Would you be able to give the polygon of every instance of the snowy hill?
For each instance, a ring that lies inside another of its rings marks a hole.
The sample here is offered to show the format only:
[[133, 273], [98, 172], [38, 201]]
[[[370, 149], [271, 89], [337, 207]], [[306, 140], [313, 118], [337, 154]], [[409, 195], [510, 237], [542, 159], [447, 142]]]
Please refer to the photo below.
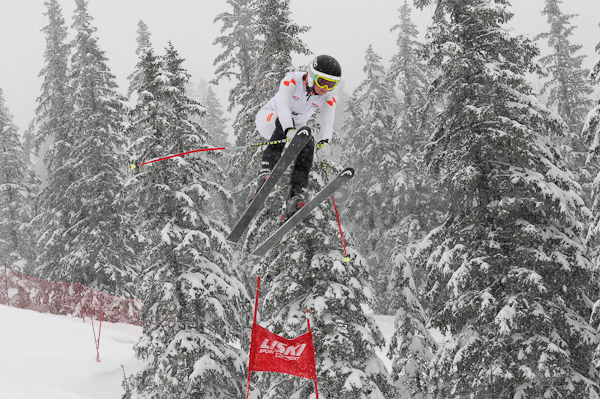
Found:
[[[121, 397], [122, 364], [128, 374], [138, 371], [143, 364], [134, 357], [133, 345], [141, 334], [141, 327], [124, 324], [102, 323], [100, 343], [100, 363], [96, 363], [96, 352], [92, 327], [88, 318], [85, 323], [79, 318], [46, 314], [0, 305], [0, 397], [8, 399], [117, 399]], [[98, 334], [98, 324], [96, 320], [95, 329]]]
[[[96, 363], [96, 355], [93, 331], [88, 317], [85, 324], [78, 318], [46, 314], [0, 305], [0, 397], [10, 399], [117, 399], [121, 397], [122, 390], [121, 383], [123, 375], [122, 364], [129, 375], [141, 369], [142, 363], [135, 358], [132, 347], [141, 335], [141, 327], [124, 324], [116, 324], [103, 322], [100, 341], [100, 363]], [[388, 342], [393, 332], [393, 316], [374, 316]], [[381, 352], [380, 355], [388, 368], [392, 364]], [[98, 324], [95, 320], [96, 335], [98, 332]]]

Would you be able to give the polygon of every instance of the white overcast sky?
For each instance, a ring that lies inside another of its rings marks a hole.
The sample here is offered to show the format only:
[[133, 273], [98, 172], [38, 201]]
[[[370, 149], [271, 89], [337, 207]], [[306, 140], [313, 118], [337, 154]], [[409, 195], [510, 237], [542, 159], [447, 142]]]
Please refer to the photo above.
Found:
[[[142, 19], [149, 27], [155, 49], [161, 52], [169, 39], [186, 60], [185, 65], [195, 82], [213, 79], [213, 60], [223, 50], [212, 43], [219, 34], [221, 24], [213, 23], [215, 15], [230, 9], [224, 0], [89, 0], [89, 11], [98, 30], [99, 44], [109, 59], [109, 64], [123, 92], [127, 89], [127, 78], [137, 61], [135, 56], [137, 22]], [[291, 0], [291, 17], [299, 25], [311, 27], [310, 31], [300, 37], [315, 54], [328, 53], [339, 59], [343, 69], [343, 75], [350, 93], [363, 79], [362, 72], [365, 50], [371, 43], [386, 63], [395, 51], [397, 32], [390, 32], [390, 28], [399, 22], [399, 9], [405, 0], [373, 0], [369, 1], [327, 0]], [[36, 99], [40, 92], [41, 80], [38, 75], [43, 66], [44, 36], [40, 30], [46, 23], [44, 0], [0, 0], [0, 86], [3, 90], [7, 105], [21, 131], [25, 129], [35, 113]], [[562, 7], [565, 13], [580, 14], [572, 21], [577, 28], [573, 42], [584, 45], [581, 53], [588, 56], [585, 66], [591, 68], [599, 58], [594, 49], [600, 38], [600, 0], [564, 0]], [[545, 0], [513, 0], [512, 12], [516, 15], [511, 24], [516, 32], [531, 35], [547, 30], [546, 19], [541, 14]], [[413, 10], [413, 19], [423, 37], [429, 22], [430, 10]], [[70, 27], [75, 6], [74, 0], [60, 0], [66, 22]], [[225, 108], [229, 85], [225, 84], [215, 88]], [[312, 57], [298, 56], [294, 61], [299, 65], [307, 63]]]

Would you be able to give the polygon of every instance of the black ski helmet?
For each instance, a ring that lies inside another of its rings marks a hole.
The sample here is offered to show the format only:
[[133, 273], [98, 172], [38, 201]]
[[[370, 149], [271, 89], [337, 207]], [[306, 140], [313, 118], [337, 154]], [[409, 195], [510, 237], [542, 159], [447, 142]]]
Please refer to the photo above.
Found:
[[341, 67], [338, 61], [334, 58], [328, 55], [318, 55], [312, 62], [309, 66], [308, 71], [308, 86], [313, 88], [315, 76], [319, 75], [329, 79], [336, 80], [340, 80], [342, 75], [341, 71]]

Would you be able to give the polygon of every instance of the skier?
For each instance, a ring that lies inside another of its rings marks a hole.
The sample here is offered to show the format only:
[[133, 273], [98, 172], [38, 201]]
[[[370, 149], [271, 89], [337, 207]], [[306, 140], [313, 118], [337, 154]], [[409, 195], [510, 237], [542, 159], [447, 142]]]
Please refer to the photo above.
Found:
[[[310, 65], [307, 72], [288, 72], [280, 83], [278, 92], [259, 111], [256, 116], [256, 123], [257, 129], [262, 136], [273, 141], [285, 139], [292, 140], [298, 129], [305, 127], [312, 114], [320, 108], [319, 121], [320, 125], [319, 140], [316, 145], [317, 150], [316, 155], [321, 162], [331, 154], [330, 143], [333, 133], [333, 126], [336, 104], [336, 100], [332, 92], [338, 84], [341, 78], [341, 67], [337, 60], [328, 55], [318, 55]], [[305, 191], [308, 184], [310, 169], [313, 163], [315, 140], [312, 136], [296, 159], [292, 171], [284, 216], [286, 220], [305, 204]], [[270, 174], [273, 168], [280, 158], [285, 144], [268, 145], [262, 155], [258, 175], [256, 193], [260, 189]]]

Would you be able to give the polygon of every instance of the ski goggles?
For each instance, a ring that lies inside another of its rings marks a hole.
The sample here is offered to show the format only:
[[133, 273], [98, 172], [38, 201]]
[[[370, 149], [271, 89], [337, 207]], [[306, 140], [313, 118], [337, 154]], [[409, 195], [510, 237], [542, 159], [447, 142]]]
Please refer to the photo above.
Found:
[[309, 74], [314, 83], [320, 88], [323, 88], [328, 90], [332, 90], [336, 87], [339, 82], [339, 79], [335, 79], [332, 77], [324, 76], [321, 74], [315, 73], [310, 67]]
[[321, 88], [325, 88], [329, 90], [332, 90], [336, 87], [339, 82], [339, 80], [335, 80], [327, 78], [322, 76], [316, 75], [314, 79], [315, 84], [319, 87]]

